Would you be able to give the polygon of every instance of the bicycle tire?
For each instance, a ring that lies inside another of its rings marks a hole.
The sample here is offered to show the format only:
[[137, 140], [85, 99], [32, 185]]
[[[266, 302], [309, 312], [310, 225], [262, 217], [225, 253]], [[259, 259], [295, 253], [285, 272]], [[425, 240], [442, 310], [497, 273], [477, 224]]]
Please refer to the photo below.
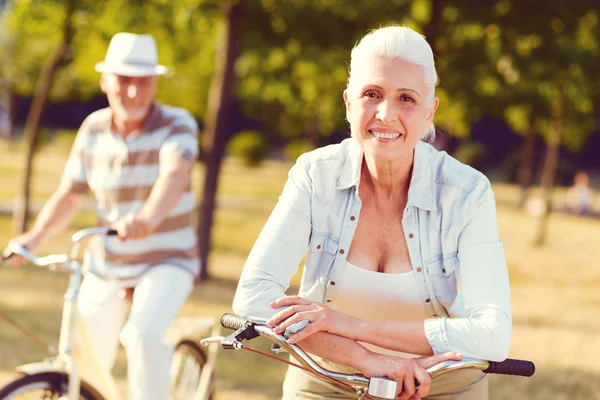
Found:
[[[68, 381], [68, 374], [57, 372], [42, 372], [29, 375], [24, 375], [10, 382], [0, 389], [0, 399], [5, 400], [15, 400], [20, 399], [22, 395], [27, 396], [37, 393], [43, 394], [39, 398], [51, 400], [59, 399], [62, 395], [66, 393]], [[101, 395], [86, 382], [82, 381], [80, 385], [80, 400], [106, 400]]]
[[[180, 341], [175, 345], [170, 374], [171, 376], [171, 400], [184, 400], [193, 399], [198, 389], [201, 374], [207, 361], [207, 357], [204, 351], [195, 341], [185, 339]], [[211, 386], [209, 399], [213, 399], [213, 390]]]

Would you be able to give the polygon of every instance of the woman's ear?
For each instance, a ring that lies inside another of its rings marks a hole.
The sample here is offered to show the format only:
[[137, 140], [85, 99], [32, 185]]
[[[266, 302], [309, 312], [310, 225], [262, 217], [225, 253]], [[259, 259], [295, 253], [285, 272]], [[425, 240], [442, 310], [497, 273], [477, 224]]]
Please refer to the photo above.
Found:
[[436, 96], [436, 98], [434, 98], [432, 104], [428, 110], [427, 113], [425, 121], [425, 125], [426, 129], [430, 126], [433, 121], [435, 114], [436, 111], [439, 105], [439, 100]]
[[350, 122], [351, 112], [351, 102], [349, 98], [348, 92], [347, 88], [343, 93], [343, 98], [345, 103], [346, 109], [346, 119], [348, 123]]

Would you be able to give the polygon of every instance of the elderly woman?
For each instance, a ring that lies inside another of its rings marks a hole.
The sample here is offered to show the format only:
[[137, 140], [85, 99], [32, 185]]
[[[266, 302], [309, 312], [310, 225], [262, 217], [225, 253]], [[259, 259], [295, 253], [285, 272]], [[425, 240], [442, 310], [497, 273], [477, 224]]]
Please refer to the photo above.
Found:
[[[388, 376], [398, 381], [401, 399], [487, 399], [487, 380], [481, 372], [468, 370], [444, 376], [432, 384], [424, 369], [442, 360], [465, 356], [497, 361], [507, 358], [511, 335], [509, 283], [503, 247], [498, 234], [494, 197], [488, 178], [425, 142], [434, 136], [433, 118], [439, 103], [433, 92], [437, 79], [432, 51], [424, 37], [406, 27], [386, 27], [367, 34], [352, 51], [350, 76], [344, 99], [352, 138], [302, 155], [291, 170], [281, 197], [252, 250], [243, 271], [233, 305], [235, 313], [266, 322], [280, 332], [298, 321], [311, 321], [307, 327], [289, 338], [331, 369], [361, 372], [368, 376]], [[349, 394], [294, 367], [289, 369], [284, 386], [284, 399], [308, 398], [312, 399], [353, 398]], [[291, 280], [308, 246], [308, 255], [298, 296], [284, 296]], [[414, 379], [421, 383], [415, 391]]]

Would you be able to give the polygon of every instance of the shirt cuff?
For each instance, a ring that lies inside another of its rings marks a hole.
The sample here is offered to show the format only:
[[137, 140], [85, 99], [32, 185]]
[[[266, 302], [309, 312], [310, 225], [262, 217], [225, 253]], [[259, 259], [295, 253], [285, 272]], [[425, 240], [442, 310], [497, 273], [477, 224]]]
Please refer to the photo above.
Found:
[[446, 330], [446, 318], [432, 318], [424, 320], [424, 329], [426, 338], [428, 342], [432, 348], [435, 355], [445, 353], [451, 351], [449, 342]]

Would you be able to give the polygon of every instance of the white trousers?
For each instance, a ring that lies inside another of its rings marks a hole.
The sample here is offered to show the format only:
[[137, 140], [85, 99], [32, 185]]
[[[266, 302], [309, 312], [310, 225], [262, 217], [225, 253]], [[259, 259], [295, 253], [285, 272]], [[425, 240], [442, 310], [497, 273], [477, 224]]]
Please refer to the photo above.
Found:
[[[131, 400], [167, 400], [169, 395], [169, 371], [173, 348], [164, 341], [164, 335], [169, 324], [177, 314], [193, 288], [193, 277], [187, 270], [171, 265], [156, 265], [136, 280], [120, 281], [105, 281], [91, 274], [85, 277], [81, 286], [78, 304], [78, 308], [98, 355], [100, 365], [108, 371], [112, 369], [118, 348], [119, 340], [125, 348], [128, 362], [128, 377]], [[134, 286], [135, 290], [129, 316], [126, 322], [128, 302], [118, 296], [120, 289]]]

